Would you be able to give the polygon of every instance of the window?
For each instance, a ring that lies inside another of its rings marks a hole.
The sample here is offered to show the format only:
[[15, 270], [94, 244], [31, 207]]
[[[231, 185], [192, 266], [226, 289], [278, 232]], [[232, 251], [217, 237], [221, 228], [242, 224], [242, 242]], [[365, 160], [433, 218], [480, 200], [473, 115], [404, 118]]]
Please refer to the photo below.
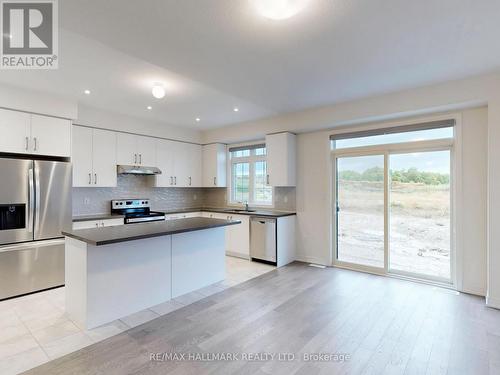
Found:
[[272, 205], [272, 197], [273, 191], [272, 187], [267, 185], [267, 172], [266, 149], [264, 144], [257, 145], [229, 148], [231, 166], [230, 203], [247, 203], [255, 205]]
[[[383, 130], [363, 131], [355, 133], [338, 134], [332, 137], [332, 149], [340, 149], [369, 146], [414, 142], [444, 139], [452, 139], [454, 136], [454, 128], [453, 123], [445, 122], [440, 122], [440, 124], [431, 123], [420, 125], [402, 127], [396, 127]], [[439, 127], [429, 128], [434, 125]], [[424, 127], [419, 129], [420, 126]]]

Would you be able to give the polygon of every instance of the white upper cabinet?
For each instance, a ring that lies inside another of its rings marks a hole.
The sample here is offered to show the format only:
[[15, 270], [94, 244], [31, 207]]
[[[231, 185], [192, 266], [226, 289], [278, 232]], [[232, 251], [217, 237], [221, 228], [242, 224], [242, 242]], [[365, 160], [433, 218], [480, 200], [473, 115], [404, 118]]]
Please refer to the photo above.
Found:
[[156, 180], [156, 187], [169, 187], [174, 186], [174, 163], [175, 151], [174, 142], [168, 140], [158, 139], [156, 143], [156, 157], [157, 155], [156, 166], [161, 170], [161, 174], [155, 176]]
[[226, 187], [226, 144], [214, 144], [204, 145], [202, 149], [202, 174], [203, 178], [202, 183], [202, 187]]
[[185, 144], [188, 151], [188, 161], [187, 161], [189, 173], [187, 177], [188, 177], [187, 186], [192, 187], [202, 187], [202, 148], [200, 145], [192, 144]]
[[73, 169], [73, 187], [117, 187], [116, 157], [116, 134], [115, 132], [78, 126], [73, 126], [73, 153], [72, 157]]
[[138, 163], [137, 146], [137, 136], [135, 135], [124, 133], [117, 133], [117, 165], [135, 165]]
[[30, 138], [30, 127], [31, 115], [27, 113], [0, 109], [0, 151], [8, 153], [29, 153], [29, 149], [31, 141]]
[[71, 121], [63, 119], [37, 115], [31, 115], [31, 134], [33, 150], [34, 154], [68, 157], [71, 155]]
[[92, 182], [93, 169], [92, 162], [92, 130], [93, 129], [79, 126], [73, 126], [72, 137], [72, 154], [73, 176], [73, 187], [91, 186]]
[[122, 165], [137, 165], [151, 167], [156, 166], [156, 138], [123, 133], [117, 133], [117, 164]]
[[96, 129], [94, 129], [92, 138], [93, 148], [92, 156], [94, 179], [94, 186], [103, 187], [117, 187], [116, 146], [117, 141], [116, 138], [116, 133], [111, 131]]
[[201, 146], [180, 142], [165, 140], [157, 140], [157, 156], [156, 165], [163, 173], [156, 176], [156, 186], [161, 187], [191, 187], [200, 186], [201, 176]]
[[156, 166], [156, 138], [149, 137], [143, 136], [137, 136], [137, 151], [138, 165], [150, 167]]
[[71, 121], [68, 120], [38, 115], [32, 115], [27, 113], [0, 109], [0, 131], [2, 135], [0, 142], [0, 152], [30, 154], [36, 154], [50, 156], [69, 157], [71, 153]]
[[267, 183], [271, 186], [296, 186], [296, 135], [286, 132], [284, 133], [280, 133], [268, 135], [266, 137], [267, 163]]

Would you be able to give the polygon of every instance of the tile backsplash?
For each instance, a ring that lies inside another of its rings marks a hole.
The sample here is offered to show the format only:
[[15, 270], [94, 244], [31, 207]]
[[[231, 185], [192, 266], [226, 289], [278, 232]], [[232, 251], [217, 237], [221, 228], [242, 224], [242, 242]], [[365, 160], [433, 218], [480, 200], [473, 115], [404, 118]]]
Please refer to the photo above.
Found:
[[[153, 209], [158, 210], [170, 210], [201, 207], [223, 207], [227, 205], [227, 188], [158, 188], [153, 186], [153, 177], [126, 175], [118, 175], [118, 187], [112, 188], [73, 188], [73, 216], [83, 215], [102, 214], [110, 212], [110, 200], [115, 199], [140, 198], [149, 198]], [[291, 187], [283, 188], [275, 188], [275, 205], [274, 209], [279, 210], [291, 211], [295, 210], [295, 188]]]

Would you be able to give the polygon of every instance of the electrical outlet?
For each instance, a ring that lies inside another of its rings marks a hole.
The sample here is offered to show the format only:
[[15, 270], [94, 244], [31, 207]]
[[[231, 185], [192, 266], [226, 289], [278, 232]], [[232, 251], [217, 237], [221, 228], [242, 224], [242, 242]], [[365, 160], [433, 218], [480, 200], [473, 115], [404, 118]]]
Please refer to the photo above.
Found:
[[193, 196], [193, 200], [196, 201], [197, 200], [197, 196], [195, 193]]
[[288, 201], [288, 197], [286, 194], [283, 199], [284, 203], [287, 203]]
[[84, 205], [90, 205], [90, 198], [86, 197], [84, 199]]

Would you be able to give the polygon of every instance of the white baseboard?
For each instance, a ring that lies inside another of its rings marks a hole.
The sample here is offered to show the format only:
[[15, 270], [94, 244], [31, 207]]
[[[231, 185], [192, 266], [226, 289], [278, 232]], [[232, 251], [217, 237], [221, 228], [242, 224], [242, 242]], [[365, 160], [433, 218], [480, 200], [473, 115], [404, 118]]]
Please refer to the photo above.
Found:
[[459, 291], [459, 292], [473, 295], [481, 297], [485, 297], [486, 295], [485, 291], [480, 289], [468, 288], [463, 288], [457, 291]]
[[229, 256], [243, 259], [250, 260], [250, 256], [248, 256], [238, 253], [234, 252], [226, 251], [226, 255]]
[[302, 254], [297, 254], [295, 260], [298, 261], [306, 263], [311, 263], [320, 265], [329, 266], [328, 261], [326, 261], [323, 259], [317, 257], [313, 257]]
[[486, 296], [486, 306], [497, 309], [500, 309], [500, 298], [490, 297], [492, 296]]

